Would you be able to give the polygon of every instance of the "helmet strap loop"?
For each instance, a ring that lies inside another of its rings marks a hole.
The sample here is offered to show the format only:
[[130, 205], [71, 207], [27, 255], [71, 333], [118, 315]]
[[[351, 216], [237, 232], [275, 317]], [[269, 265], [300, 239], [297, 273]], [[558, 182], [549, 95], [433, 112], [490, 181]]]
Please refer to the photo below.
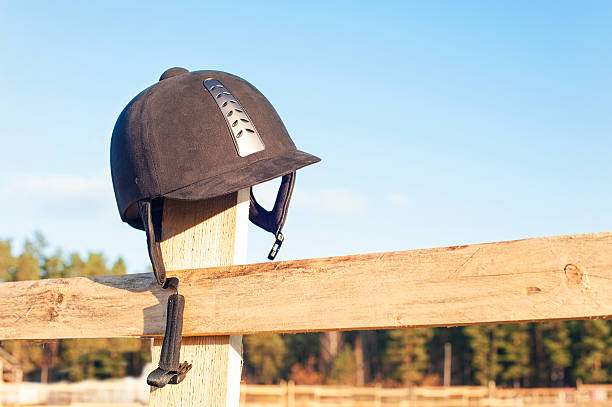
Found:
[[285, 222], [291, 197], [295, 182], [296, 173], [292, 172], [283, 176], [272, 211], [268, 211], [259, 204], [254, 196], [252, 186], [250, 192], [250, 197], [249, 218], [254, 224], [267, 231], [274, 234], [276, 239], [271, 251], [268, 256], [270, 260], [274, 259], [284, 240], [281, 230]]
[[160, 244], [161, 236], [161, 214], [162, 216], [161, 204], [159, 208], [154, 208], [153, 201], [149, 200], [142, 200], [138, 202], [138, 207], [146, 234], [148, 252], [156, 279], [161, 286], [165, 288], [166, 282], [166, 272], [162, 257]]

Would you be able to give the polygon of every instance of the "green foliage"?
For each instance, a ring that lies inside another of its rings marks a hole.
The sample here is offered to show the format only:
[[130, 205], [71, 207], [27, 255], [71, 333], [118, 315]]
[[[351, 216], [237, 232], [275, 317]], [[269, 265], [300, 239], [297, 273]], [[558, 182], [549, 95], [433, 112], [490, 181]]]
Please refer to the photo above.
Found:
[[281, 377], [288, 379], [294, 376], [299, 378], [297, 382], [305, 384], [320, 384], [321, 377], [315, 365], [317, 360], [320, 348], [319, 333], [305, 333], [303, 334], [287, 334], [281, 335], [287, 350], [281, 373]]
[[339, 385], [354, 385], [355, 381], [356, 365], [355, 356], [350, 345], [346, 345], [334, 359], [331, 368], [329, 376], [329, 383]]
[[529, 328], [526, 324], [514, 325], [503, 325], [499, 326], [499, 330], [501, 338], [499, 346], [500, 355], [499, 360], [502, 365], [501, 380], [507, 384], [512, 384], [517, 388], [522, 381], [527, 380], [531, 374], [531, 348]]
[[51, 256], [44, 259], [43, 267], [43, 274], [44, 278], [61, 278], [67, 276], [67, 267], [64, 261], [61, 256], [61, 252], [57, 252], [57, 253]]
[[13, 270], [16, 264], [16, 261], [12, 254], [11, 241], [9, 240], [0, 240], [0, 281], [10, 281]]
[[429, 356], [428, 343], [432, 339], [434, 331], [428, 328], [413, 328], [415, 329], [395, 330], [389, 331], [389, 340], [386, 353], [386, 361], [388, 366], [390, 379], [405, 385], [421, 383], [427, 372], [429, 365]]
[[124, 260], [120, 257], [113, 265], [110, 270], [109, 273], [111, 275], [121, 275], [126, 274], [126, 266]]
[[32, 256], [37, 259], [42, 259], [44, 256], [44, 250], [48, 247], [48, 243], [44, 237], [40, 232], [35, 232], [33, 241], [26, 240], [24, 247], [24, 253], [30, 254]]
[[[78, 381], [93, 378], [103, 379], [123, 377], [129, 374], [139, 374], [144, 361], [141, 354], [144, 350], [148, 348], [149, 342], [138, 339], [126, 338], [113, 338], [111, 339], [73, 339], [61, 341], [60, 353], [58, 365], [58, 370], [67, 373], [67, 380]], [[138, 366], [129, 366], [135, 359], [139, 361]]]
[[541, 386], [560, 386], [564, 384], [566, 377], [566, 369], [571, 366], [572, 362], [571, 345], [571, 323], [559, 321], [554, 321], [535, 324], [532, 324], [532, 337], [534, 342], [533, 347], [535, 356], [533, 374], [535, 378], [534, 382]]
[[574, 354], [581, 357], [574, 359], [574, 377], [582, 379], [584, 383], [605, 383], [612, 379], [609, 372], [610, 366], [612, 363], [612, 345], [611, 330], [612, 326], [611, 321], [599, 320], [574, 321]]
[[247, 362], [245, 366], [256, 382], [266, 384], [276, 383], [279, 379], [287, 349], [283, 340], [279, 334], [264, 334], [262, 335], [250, 335], [244, 336], [245, 358]]
[[81, 272], [81, 276], [89, 277], [93, 277], [107, 275], [109, 274], [109, 270], [108, 270], [106, 265], [106, 261], [101, 253], [90, 253], [87, 260], [83, 265]]
[[78, 253], [74, 253], [70, 255], [69, 260], [66, 265], [67, 270], [66, 277], [71, 277], [84, 276], [85, 274], [84, 270], [85, 264]]
[[315, 356], [319, 353], [320, 342], [318, 333], [306, 333], [302, 334], [287, 334], [282, 336], [287, 350], [285, 365], [292, 366], [297, 363], [304, 364], [312, 357]]
[[39, 273], [40, 269], [38, 261], [33, 254], [24, 251], [17, 259], [15, 271], [13, 277], [15, 281], [32, 280], [36, 280], [40, 278], [40, 274]]
[[492, 325], [473, 325], [465, 328], [465, 332], [469, 338], [469, 342], [473, 356], [472, 363], [472, 367], [475, 383], [485, 385], [491, 380], [495, 381], [503, 369], [499, 360], [500, 335], [498, 326]]
[[31, 372], [37, 370], [42, 360], [43, 350], [40, 344], [27, 341], [9, 341], [3, 342], [3, 346], [14, 356], [20, 361], [22, 368], [25, 372]]
[[571, 362], [571, 356], [570, 349], [571, 341], [569, 335], [569, 331], [566, 324], [560, 321], [556, 321], [540, 324], [544, 330], [545, 334], [543, 343], [547, 358], [552, 369], [555, 370], [563, 369], [569, 366]]

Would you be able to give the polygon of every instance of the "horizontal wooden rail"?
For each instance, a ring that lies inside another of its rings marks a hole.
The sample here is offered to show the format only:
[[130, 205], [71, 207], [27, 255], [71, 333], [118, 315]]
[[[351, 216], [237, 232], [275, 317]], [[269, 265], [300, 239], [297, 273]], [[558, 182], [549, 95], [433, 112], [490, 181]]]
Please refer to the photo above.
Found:
[[[443, 326], [564, 319], [609, 318], [612, 314], [612, 233], [596, 233], [441, 248], [189, 270], [179, 272], [181, 293], [186, 297], [184, 335], [207, 335], [364, 329], [427, 326]], [[60, 279], [4, 283], [0, 287], [0, 339], [38, 339], [158, 335], [164, 332], [166, 292], [158, 288], [151, 273], [121, 276]]]

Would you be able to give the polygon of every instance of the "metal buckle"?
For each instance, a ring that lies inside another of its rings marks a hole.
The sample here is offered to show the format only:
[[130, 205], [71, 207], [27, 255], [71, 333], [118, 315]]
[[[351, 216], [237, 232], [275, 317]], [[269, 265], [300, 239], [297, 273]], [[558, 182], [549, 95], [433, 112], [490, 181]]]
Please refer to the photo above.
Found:
[[149, 374], [147, 378], [147, 383], [152, 386], [159, 388], [163, 387], [167, 384], [178, 384], [183, 380], [187, 372], [192, 368], [191, 364], [187, 362], [179, 363], [183, 323], [183, 313], [185, 301], [184, 296], [178, 294], [178, 279], [170, 277], [164, 287], [174, 289], [176, 292], [168, 297], [166, 327], [160, 356], [159, 367]]
[[280, 231], [274, 236], [276, 236], [276, 240], [272, 247], [268, 256], [269, 261], [270, 260], [274, 260], [284, 241], [284, 237], [282, 233]]

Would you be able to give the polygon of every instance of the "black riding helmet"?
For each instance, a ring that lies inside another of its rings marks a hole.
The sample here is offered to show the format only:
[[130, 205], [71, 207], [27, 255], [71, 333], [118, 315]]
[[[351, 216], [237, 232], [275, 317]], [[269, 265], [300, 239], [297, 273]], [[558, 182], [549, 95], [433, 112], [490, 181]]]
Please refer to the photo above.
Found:
[[165, 278], [163, 263], [157, 257], [163, 198], [201, 200], [234, 192], [283, 175], [273, 211], [268, 211], [258, 204], [251, 191], [250, 220], [256, 225], [277, 236], [276, 250], [282, 241], [281, 229], [285, 220], [297, 169], [319, 161], [317, 157], [297, 150], [276, 111], [265, 97], [251, 84], [239, 77], [220, 71], [198, 71], [190, 72], [183, 68], [171, 68], [162, 74], [159, 81], [136, 96], [120, 114], [113, 131], [111, 145], [111, 165], [113, 184], [121, 219], [134, 227], [147, 232], [149, 250], [158, 282], [163, 285]]
[[158, 368], [149, 374], [146, 382], [156, 387], [180, 383], [191, 368], [190, 364], [179, 360], [182, 331], [182, 318], [185, 300], [178, 292], [178, 278], [167, 278], [161, 255], [160, 242], [164, 198], [191, 200], [201, 200], [231, 193], [282, 176], [282, 181], [272, 211], [267, 211], [255, 200], [251, 187], [249, 220], [277, 237], [268, 258], [273, 259], [283, 241], [282, 230], [295, 180], [295, 171], [304, 166], [318, 162], [319, 158], [297, 150], [273, 107], [257, 89], [243, 79], [227, 73], [215, 71], [200, 71], [190, 72], [182, 68], [171, 68], [162, 74], [159, 81], [136, 96], [123, 110], [114, 127], [111, 143], [111, 168], [113, 185], [121, 219], [136, 228], [146, 230], [149, 254], [158, 283], [173, 292], [168, 298], [165, 333]]

